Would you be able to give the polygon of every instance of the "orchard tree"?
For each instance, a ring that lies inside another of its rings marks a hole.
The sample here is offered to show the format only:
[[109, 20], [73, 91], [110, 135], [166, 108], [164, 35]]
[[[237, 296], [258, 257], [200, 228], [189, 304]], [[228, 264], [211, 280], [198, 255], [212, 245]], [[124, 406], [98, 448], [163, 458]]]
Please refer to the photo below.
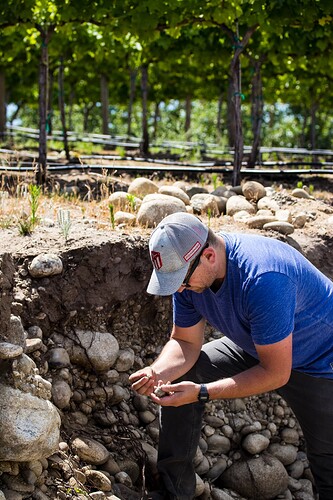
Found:
[[183, 28], [190, 25], [205, 28], [213, 26], [229, 38], [233, 51], [230, 63], [230, 76], [232, 84], [231, 102], [236, 130], [235, 137], [235, 154], [233, 180], [233, 184], [239, 183], [243, 151], [243, 142], [241, 112], [242, 91], [241, 86], [240, 57], [251, 37], [258, 27], [259, 21], [265, 14], [262, 3], [256, 0], [250, 3], [244, 0], [237, 3], [226, 1], [222, 6], [220, 0], [213, 0], [207, 4], [198, 1], [186, 0], [179, 2], [175, 0], [168, 1], [146, 0], [135, 2], [131, 1], [128, 10], [127, 18], [133, 25], [139, 37], [144, 38], [151, 38], [153, 33], [165, 31], [171, 36], [178, 37]]
[[24, 5], [13, 0], [10, 0], [0, 5], [0, 94], [0, 137], [4, 139], [6, 123], [6, 106], [7, 90], [6, 79], [10, 77], [11, 72], [15, 71], [19, 71], [19, 62], [24, 64], [24, 45], [22, 39], [24, 35], [22, 29], [16, 26], [20, 20], [25, 18], [30, 11], [33, 2], [28, 0]]
[[93, 3], [89, 0], [9, 0], [5, 6], [0, 7], [0, 29], [9, 26], [14, 26], [18, 24], [26, 26], [27, 32], [31, 39], [31, 43], [39, 46], [40, 52], [39, 79], [39, 157], [36, 178], [37, 183], [41, 185], [45, 184], [46, 180], [47, 158], [47, 121], [48, 99], [48, 72], [49, 44], [54, 33], [68, 23], [81, 23], [88, 20], [97, 23], [106, 23], [112, 20], [111, 8], [107, 0], [97, 0]]
[[[116, 0], [111, 4], [106, 0], [64, 0], [9, 0], [0, 9], [0, 31], [18, 25], [25, 30], [24, 40], [30, 44], [30, 53], [40, 54], [39, 101], [40, 141], [37, 181], [44, 184], [46, 177], [46, 152], [48, 102], [51, 94], [47, 88], [49, 79], [48, 68], [50, 53], [54, 78], [58, 74], [58, 83], [63, 99], [60, 105], [65, 126], [64, 99], [66, 93], [74, 97], [74, 88], [78, 102], [85, 104], [87, 110], [95, 106], [98, 100], [104, 102], [104, 131], [108, 131], [109, 123], [108, 103], [111, 97], [115, 103], [123, 102], [124, 92], [128, 101], [128, 131], [131, 131], [130, 120], [137, 84], [134, 77], [140, 74], [142, 92], [142, 151], [147, 155], [149, 144], [148, 117], [148, 97], [154, 100], [157, 111], [159, 102], [172, 93], [187, 104], [190, 112], [192, 100], [210, 98], [216, 91], [221, 102], [227, 72], [230, 80], [228, 106], [230, 143], [235, 149], [233, 184], [239, 184], [243, 152], [243, 136], [242, 105], [246, 87], [253, 69], [252, 98], [254, 123], [253, 134], [253, 164], [260, 144], [260, 129], [262, 121], [262, 83], [277, 91], [265, 97], [268, 102], [276, 101], [276, 95], [280, 91], [281, 73], [293, 75], [293, 81], [305, 82], [303, 88], [316, 99], [312, 107], [312, 123], [325, 105], [325, 85], [330, 83], [330, 57], [327, 64], [327, 72], [318, 66], [318, 75], [325, 84], [322, 91], [307, 86], [306, 81], [310, 82], [308, 72], [317, 67], [314, 61], [331, 48], [331, 8], [329, 0], [309, 0], [272, 2], [255, 0], [223, 1], [215, 0], [205, 3], [195, 0]], [[285, 97], [298, 107], [297, 96], [285, 87]], [[96, 83], [102, 78], [106, 91], [102, 100]], [[74, 34], [82, 29], [82, 35], [92, 45], [80, 44], [80, 37]], [[170, 84], [162, 76], [170, 74]], [[312, 43], [312, 50], [307, 50], [306, 43]], [[276, 82], [267, 81], [276, 74]], [[0, 65], [5, 68], [5, 56]], [[61, 42], [53, 42], [62, 36]], [[242, 57], [246, 52], [250, 58]], [[229, 69], [225, 70], [226, 61]]]

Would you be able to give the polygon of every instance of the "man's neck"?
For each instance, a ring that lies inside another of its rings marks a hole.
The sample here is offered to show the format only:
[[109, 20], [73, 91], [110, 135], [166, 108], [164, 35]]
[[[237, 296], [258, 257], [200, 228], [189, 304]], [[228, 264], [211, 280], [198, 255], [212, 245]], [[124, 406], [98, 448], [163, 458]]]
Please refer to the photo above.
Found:
[[211, 291], [215, 293], [219, 290], [224, 280], [223, 278], [218, 278], [220, 279], [215, 280], [210, 287]]
[[218, 279], [224, 280], [226, 273], [226, 246], [223, 237], [219, 236], [218, 236], [220, 244], [218, 250], [219, 266], [219, 270]]

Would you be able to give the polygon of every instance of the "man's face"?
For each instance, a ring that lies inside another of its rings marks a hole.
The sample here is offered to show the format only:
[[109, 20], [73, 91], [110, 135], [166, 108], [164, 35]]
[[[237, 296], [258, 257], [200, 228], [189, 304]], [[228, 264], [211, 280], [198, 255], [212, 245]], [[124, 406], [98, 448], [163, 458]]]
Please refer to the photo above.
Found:
[[188, 289], [196, 293], [201, 293], [211, 287], [216, 279], [216, 277], [212, 267], [210, 264], [208, 259], [202, 253], [197, 260], [196, 258], [191, 265], [182, 285], [178, 290], [178, 292], [182, 292], [183, 290]]

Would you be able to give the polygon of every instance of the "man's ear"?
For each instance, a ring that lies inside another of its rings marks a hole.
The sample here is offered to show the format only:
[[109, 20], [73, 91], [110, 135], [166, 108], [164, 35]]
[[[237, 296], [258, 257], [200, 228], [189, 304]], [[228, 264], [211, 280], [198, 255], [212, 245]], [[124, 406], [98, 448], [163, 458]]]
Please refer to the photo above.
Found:
[[208, 247], [208, 248], [204, 250], [203, 255], [210, 263], [214, 263], [216, 259], [216, 253], [215, 249], [211, 246]]

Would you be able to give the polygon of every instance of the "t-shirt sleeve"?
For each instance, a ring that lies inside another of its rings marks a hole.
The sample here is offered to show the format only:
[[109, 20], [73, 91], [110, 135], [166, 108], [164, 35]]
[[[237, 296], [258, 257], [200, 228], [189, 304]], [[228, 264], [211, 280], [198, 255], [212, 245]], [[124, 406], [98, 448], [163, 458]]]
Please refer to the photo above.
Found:
[[191, 299], [191, 294], [185, 290], [181, 293], [177, 292], [173, 295], [173, 320], [174, 324], [180, 327], [190, 327], [198, 323], [202, 319], [202, 315], [196, 310]]
[[245, 296], [245, 308], [250, 324], [251, 335], [255, 344], [264, 345], [275, 343], [284, 339], [294, 330], [294, 319], [296, 304], [296, 286], [289, 277], [282, 273], [270, 272], [264, 274], [253, 280], [248, 284]]

